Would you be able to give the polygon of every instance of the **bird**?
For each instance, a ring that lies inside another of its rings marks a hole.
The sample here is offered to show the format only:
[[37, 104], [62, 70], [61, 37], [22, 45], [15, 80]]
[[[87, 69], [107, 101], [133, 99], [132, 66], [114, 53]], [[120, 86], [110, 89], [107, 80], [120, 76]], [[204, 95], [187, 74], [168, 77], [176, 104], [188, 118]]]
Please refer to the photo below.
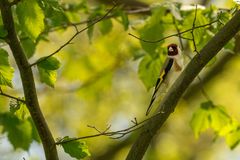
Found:
[[155, 85], [154, 91], [150, 101], [150, 103], [148, 107], [146, 112], [146, 116], [149, 114], [153, 106], [153, 104], [156, 99], [156, 98], [161, 97], [160, 94], [166, 92], [166, 91], [169, 86], [171, 86], [183, 69], [183, 57], [182, 52], [180, 48], [177, 44], [173, 43], [167, 46], [167, 56], [162, 68], [160, 71], [160, 73]]

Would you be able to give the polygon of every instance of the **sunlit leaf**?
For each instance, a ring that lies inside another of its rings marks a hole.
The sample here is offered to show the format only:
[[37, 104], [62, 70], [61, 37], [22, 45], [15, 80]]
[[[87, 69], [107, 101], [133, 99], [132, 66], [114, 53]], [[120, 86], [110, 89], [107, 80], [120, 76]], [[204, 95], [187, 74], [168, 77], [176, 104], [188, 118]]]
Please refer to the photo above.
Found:
[[[80, 160], [81, 159], [85, 158], [86, 157], [91, 155], [88, 149], [88, 147], [85, 142], [73, 141], [65, 143], [63, 143], [61, 144], [65, 152], [69, 154], [70, 156]], [[70, 139], [67, 135], [66, 137], [64, 137], [62, 141], [66, 140], [70, 140], [71, 138]]]
[[216, 132], [218, 132], [223, 128], [229, 123], [230, 123], [231, 120], [229, 116], [224, 110], [222, 107], [217, 106], [213, 108], [210, 111], [210, 117], [211, 117], [210, 121], [212, 129]]
[[1, 49], [0, 50], [0, 85], [9, 86], [7, 87], [12, 87], [12, 81], [14, 70], [10, 65], [8, 61], [8, 54], [5, 50]]
[[[163, 7], [155, 7], [157, 8], [153, 8], [153, 15], [148, 19], [146, 23], [140, 31], [140, 38], [144, 40], [151, 41], [155, 41], [161, 39], [163, 36], [164, 27], [161, 22], [161, 19], [164, 14], [166, 9]], [[144, 50], [149, 54], [154, 57], [158, 53], [157, 49], [163, 41], [160, 42], [148, 43], [141, 41], [141, 45]]]
[[15, 114], [20, 120], [24, 120], [28, 118], [29, 117], [30, 117], [29, 111], [28, 110], [25, 104], [21, 103], [21, 105], [19, 109], [19, 110], [16, 111]]
[[16, 11], [19, 22], [20, 23], [22, 28], [29, 37], [34, 41], [36, 40], [36, 39], [39, 35], [44, 29], [44, 14], [42, 10], [39, 6], [36, 0], [22, 0], [24, 1], [20, 1], [17, 6]]
[[26, 120], [22, 121], [12, 114], [8, 113], [4, 113], [6, 114], [0, 114], [0, 125], [4, 126], [3, 127], [3, 131], [4, 133], [7, 132], [7, 134], [8, 138], [12, 145], [13, 145], [14, 149], [21, 148], [25, 150], [28, 150], [32, 141], [32, 128], [30, 122]]
[[57, 77], [57, 70], [60, 66], [60, 62], [54, 57], [50, 57], [44, 60], [43, 60], [45, 57], [41, 58], [38, 60], [40, 61], [37, 65], [40, 77], [41, 82], [42, 82], [50, 86], [50, 87], [54, 87], [54, 85], [56, 81]]
[[202, 103], [200, 108], [194, 113], [192, 118], [190, 122], [190, 125], [194, 133], [196, 138], [198, 138], [200, 134], [201, 133], [210, 127], [209, 116], [210, 118], [209, 108], [210, 110], [211, 104], [209, 103]]
[[229, 146], [232, 150], [233, 149], [239, 144], [240, 140], [240, 130], [239, 127], [236, 131], [229, 133], [226, 137], [226, 142]]
[[226, 11], [221, 12], [218, 16], [218, 19], [221, 24], [222, 22], [222, 25], [226, 24], [230, 19], [230, 13]]
[[[59, 69], [59, 68], [61, 64], [58, 59], [54, 57], [50, 57], [46, 59], [44, 58], [46, 57], [43, 57], [41, 58], [37, 61], [41, 61], [36, 65], [39, 65], [37, 66], [46, 70], [55, 70]], [[46, 60], [41, 60], [44, 59]]]
[[58, 0], [38, 0], [39, 4], [42, 6], [44, 6], [44, 8], [51, 8], [53, 10], [61, 11], [62, 9], [61, 5], [60, 5]]
[[55, 70], [47, 70], [40, 67], [38, 67], [38, 69], [40, 77], [40, 81], [46, 84], [51, 87], [54, 87], [55, 81], [56, 83], [57, 75], [57, 71]]
[[236, 120], [232, 120], [232, 121], [223, 127], [219, 133], [220, 136], [225, 136], [232, 132], [236, 131], [240, 127], [238, 122]]

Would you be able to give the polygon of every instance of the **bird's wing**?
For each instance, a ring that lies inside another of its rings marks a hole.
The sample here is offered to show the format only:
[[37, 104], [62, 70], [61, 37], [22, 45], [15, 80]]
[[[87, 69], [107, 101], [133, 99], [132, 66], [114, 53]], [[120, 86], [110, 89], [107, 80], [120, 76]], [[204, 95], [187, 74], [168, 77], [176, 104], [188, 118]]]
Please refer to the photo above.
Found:
[[171, 58], [167, 58], [164, 63], [162, 69], [160, 71], [160, 75], [158, 79], [157, 80], [155, 87], [154, 92], [151, 98], [151, 100], [146, 112], [146, 115], [148, 115], [151, 110], [153, 102], [155, 101], [157, 93], [161, 85], [164, 81], [165, 80], [168, 73], [172, 67], [173, 65], [174, 60]]

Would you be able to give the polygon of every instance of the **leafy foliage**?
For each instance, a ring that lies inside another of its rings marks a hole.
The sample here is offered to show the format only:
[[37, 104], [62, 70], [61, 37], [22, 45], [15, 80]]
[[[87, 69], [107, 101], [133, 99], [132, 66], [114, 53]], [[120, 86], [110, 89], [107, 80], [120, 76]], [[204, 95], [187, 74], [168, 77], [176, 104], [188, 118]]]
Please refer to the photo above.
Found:
[[30, 117], [29, 111], [28, 110], [26, 104], [20, 101], [16, 100], [11, 100], [9, 105], [10, 107], [10, 112], [16, 115], [17, 118], [21, 120], [25, 120]]
[[23, 30], [34, 42], [39, 35], [44, 29], [44, 14], [42, 10], [39, 6], [36, 0], [24, 0], [20, 2], [19, 3], [17, 6], [16, 11], [20, 25], [21, 25]]
[[0, 125], [4, 126], [3, 127], [3, 131], [1, 132], [5, 133], [6, 131], [9, 140], [15, 149], [20, 148], [25, 149], [23, 150], [28, 150], [32, 141], [33, 141], [32, 131], [33, 125], [28, 119], [24, 120], [17, 119], [19, 118], [13, 114], [9, 113], [3, 113], [1, 114], [0, 115]]
[[0, 85], [11, 87], [13, 87], [12, 84], [13, 73], [14, 71], [12, 67], [10, 65], [8, 61], [8, 54], [4, 49], [0, 49]]
[[54, 57], [50, 57], [45, 60], [42, 61], [43, 58], [44, 60], [44, 57], [38, 60], [41, 62], [37, 64], [38, 69], [40, 77], [40, 80], [44, 83], [50, 86], [50, 87], [54, 87], [55, 81], [56, 83], [57, 75], [57, 70], [60, 66], [60, 62]]
[[[178, 28], [181, 31], [190, 30], [181, 35], [185, 39], [183, 44], [193, 51], [195, 49], [193, 44], [191, 30], [195, 18], [195, 26], [206, 25], [218, 19], [218, 22], [206, 27], [194, 28], [193, 33], [198, 50], [200, 50], [207, 42], [232, 16], [233, 10], [219, 12], [217, 8], [213, 6], [205, 9], [198, 9], [196, 18], [195, 15], [195, 7], [189, 10], [182, 10], [180, 3], [170, 3], [156, 4], [150, 7], [152, 14], [147, 16], [137, 17], [132, 18], [125, 9], [120, 8], [110, 14], [110, 16], [100, 22], [96, 25], [89, 27], [87, 32], [90, 42], [95, 34], [94, 29], [98, 29], [103, 37], [107, 37], [113, 33], [116, 22], [120, 22], [124, 30], [133, 29], [140, 35], [140, 46], [135, 47], [130, 51], [131, 56], [115, 51], [117, 45], [119, 45], [121, 52], [125, 52], [126, 48], [130, 46], [129, 43], [112, 45], [115, 41], [109, 45], [109, 41], [106, 43], [109, 48], [104, 50], [103, 44], [92, 46], [98, 48], [97, 52], [104, 52], [104, 54], [76, 55], [70, 55], [71, 58], [79, 58], [81, 62], [76, 62], [68, 72], [75, 78], [76, 69], [81, 68], [80, 80], [82, 85], [75, 90], [81, 90], [81, 98], [86, 97], [89, 99], [94, 96], [98, 104], [101, 97], [96, 96], [96, 92], [103, 97], [103, 93], [113, 84], [114, 70], [131, 58], [135, 60], [139, 60], [138, 69], [138, 74], [143, 83], [148, 90], [155, 85], [163, 61], [166, 55], [166, 44], [174, 42], [180, 37], [168, 40], [166, 36], [176, 33]], [[106, 13], [106, 5], [101, 5], [94, 7], [90, 7], [87, 0], [83, 0], [75, 4], [62, 3], [57, 0], [22, 0], [13, 9], [16, 13], [15, 22], [19, 39], [27, 57], [31, 58], [36, 50], [39, 41], [48, 39], [47, 35], [51, 32], [61, 29], [65, 29], [70, 26], [87, 22], [87, 26]], [[214, 105], [211, 101], [200, 104], [202, 106], [197, 110], [193, 116], [190, 124], [196, 137], [208, 129], [212, 129], [217, 136], [224, 137], [232, 150], [240, 143], [240, 126], [238, 122], [230, 117], [222, 107]], [[25, 104], [19, 101], [10, 100], [10, 113], [0, 113], [0, 124], [3, 128], [2, 132], [7, 134], [9, 140], [15, 149], [20, 148], [28, 150], [30, 145], [33, 140], [40, 141], [37, 130]], [[56, 57], [43, 57], [38, 60], [37, 66], [39, 75], [41, 81], [51, 87], [54, 87], [57, 77], [57, 71], [60, 67], [61, 63]], [[4, 50], [0, 48], [0, 85], [5, 86], [12, 87], [13, 70], [8, 61], [8, 53]], [[77, 159], [82, 159], [90, 155], [86, 142], [72, 141], [70, 142], [61, 144], [65, 152]], [[7, 32], [0, 21], [0, 37], [4, 42]], [[224, 47], [232, 52], [235, 45], [233, 39]], [[62, 142], [73, 139], [67, 136], [62, 139]], [[118, 90], [120, 90], [121, 84], [117, 84]], [[84, 17], [88, 17], [88, 21], [84, 21]], [[134, 24], [141, 21], [139, 26]], [[105, 40], [101, 37], [100, 42]], [[211, 64], [215, 63], [215, 58]], [[114, 61], [119, 61], [116, 65]], [[105, 107], [105, 103], [100, 105]]]
[[190, 124], [196, 137], [199, 137], [200, 134], [210, 128], [214, 131], [217, 136], [222, 136], [226, 138], [227, 143], [231, 149], [234, 149], [236, 146], [240, 141], [240, 133], [239, 127], [240, 127], [239, 123], [231, 119], [231, 118], [222, 107], [218, 106], [216, 106], [210, 101], [201, 104], [201, 106], [194, 114], [191, 120]]
[[[162, 22], [162, 18], [164, 15], [166, 10], [167, 9], [161, 6], [152, 9], [153, 14], [152, 15], [147, 21], [146, 23], [139, 32], [140, 32], [140, 37], [141, 39], [153, 41], [161, 39], [163, 37], [164, 27], [161, 22]], [[159, 43], [146, 43], [142, 41], [141, 40], [141, 45], [142, 47], [147, 53], [153, 57], [154, 57], [159, 53], [157, 50], [157, 48], [164, 42], [162, 41]]]
[[36, 43], [33, 43], [35, 42], [30, 39], [30, 38], [26, 38], [26, 39], [21, 40], [22, 47], [24, 48], [25, 53], [28, 58], [30, 58], [34, 55], [36, 48]]
[[[61, 144], [65, 152], [69, 154], [70, 156], [80, 160], [81, 159], [85, 158], [86, 157], [91, 155], [85, 142], [74, 141], [70, 141], [70, 142], [63, 143]], [[62, 142], [67, 141], [72, 139], [67, 136], [65, 137], [61, 140]]]

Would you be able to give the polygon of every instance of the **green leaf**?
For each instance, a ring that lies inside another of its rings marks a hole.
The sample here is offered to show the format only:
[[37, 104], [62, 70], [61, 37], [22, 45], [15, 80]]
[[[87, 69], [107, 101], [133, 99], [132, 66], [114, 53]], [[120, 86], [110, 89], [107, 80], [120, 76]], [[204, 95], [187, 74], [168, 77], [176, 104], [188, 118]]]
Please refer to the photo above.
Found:
[[233, 149], [239, 144], [240, 140], [240, 127], [239, 123], [235, 120], [232, 120], [231, 118], [226, 112], [223, 107], [217, 106], [216, 106], [210, 101], [201, 104], [201, 106], [194, 114], [191, 120], [190, 124], [193, 130], [196, 137], [198, 138], [200, 133], [204, 131], [209, 128], [213, 129], [217, 136], [221, 136], [226, 138], [226, 142], [231, 149]]
[[[70, 156], [75, 158], [78, 159], [82, 159], [86, 157], [91, 155], [88, 149], [88, 147], [85, 142], [74, 141], [63, 143], [61, 144], [65, 152], [69, 154]], [[71, 138], [70, 138], [67, 136], [63, 138], [62, 141], [69, 140], [73, 139]]]
[[226, 142], [231, 149], [233, 149], [239, 144], [240, 140], [240, 127], [239, 123], [235, 120], [232, 120], [232, 121], [223, 127], [219, 133], [219, 135], [225, 137], [226, 141]]
[[9, 87], [13, 87], [12, 85], [12, 81], [14, 70], [10, 65], [8, 61], [8, 54], [5, 50], [1, 49], [0, 50], [0, 85], [8, 86]]
[[43, 11], [44, 11], [45, 17], [46, 28], [49, 29], [54, 27], [61, 26], [65, 25], [69, 23], [69, 20], [66, 14], [62, 8], [62, 6], [60, 5], [58, 0], [38, 0], [38, 2]]
[[39, 6], [36, 0], [23, 0], [19, 2], [16, 9], [17, 16], [20, 24], [25, 33], [26, 33], [34, 42], [36, 39], [39, 35], [44, 29], [44, 14], [42, 10]]
[[40, 81], [46, 84], [51, 87], [54, 87], [55, 81], [56, 83], [57, 71], [53, 70], [47, 70], [40, 67], [38, 67], [38, 69], [40, 77]]
[[[141, 39], [151, 41], [155, 41], [160, 39], [163, 37], [164, 27], [161, 22], [161, 18], [164, 17], [165, 11], [166, 9], [163, 7], [157, 7], [152, 10], [153, 14], [147, 21], [146, 23], [140, 31], [140, 37]], [[157, 48], [165, 41], [163, 41], [156, 43], [157, 42], [151, 43], [147, 43], [143, 41], [140, 41], [141, 45], [144, 50], [153, 57], [157, 55], [158, 53]]]
[[25, 52], [24, 52], [28, 58], [32, 57], [34, 54], [36, 48], [36, 44], [30, 39], [29, 38], [21, 40], [22, 47], [23, 47]]
[[[39, 65], [37, 66], [46, 70], [55, 70], [59, 69], [59, 68], [61, 64], [58, 59], [54, 57], [50, 57], [46, 59], [45, 58], [47, 57], [43, 57], [41, 58], [37, 61], [41, 61], [36, 65]], [[46, 60], [43, 60], [44, 59]]]
[[233, 149], [239, 144], [240, 140], [240, 129], [239, 129], [235, 131], [230, 133], [226, 136], [226, 142], [229, 146], [232, 150]]
[[160, 58], [153, 59], [151, 56], [147, 55], [145, 55], [143, 59], [141, 61], [139, 65], [138, 72], [138, 74], [140, 78], [143, 82], [145, 86], [147, 89], [148, 90], [155, 85], [156, 81], [159, 76], [159, 74], [161, 66], [161, 62]]
[[121, 20], [123, 27], [124, 25], [124, 30], [128, 30], [129, 25], [129, 21], [128, 16], [124, 11], [120, 11]]
[[65, 12], [61, 10], [57, 10], [52, 8], [53, 7], [44, 7], [44, 10], [46, 22], [48, 29], [50, 29], [54, 27], [61, 26], [65, 26], [63, 25], [69, 24], [69, 20]]
[[218, 18], [219, 22], [223, 24], [224, 25], [229, 21], [231, 17], [230, 13], [226, 11], [222, 11], [218, 16]]
[[41, 7], [45, 8], [44, 9], [48, 8], [52, 10], [54, 10], [61, 11], [62, 9], [61, 5], [60, 5], [58, 0], [38, 0], [39, 3]]
[[224, 126], [219, 133], [220, 136], [225, 136], [232, 132], [233, 132], [239, 129], [240, 125], [239, 124], [236, 120], [231, 120], [231, 122]]
[[15, 113], [15, 114], [20, 120], [24, 120], [28, 118], [29, 116], [30, 118], [30, 114], [25, 104], [21, 103], [20, 107]]
[[6, 29], [5, 29], [3, 25], [0, 25], [0, 37], [6, 37], [8, 33]]
[[17, 117], [12, 114], [8, 113], [3, 113], [5, 114], [0, 114], [0, 125], [4, 126], [3, 127], [3, 132], [7, 132], [7, 134], [8, 138], [12, 145], [13, 145], [14, 149], [21, 148], [25, 150], [28, 150], [32, 141], [32, 128], [30, 122], [25, 120], [23, 121], [19, 120]]
[[28, 121], [29, 121], [32, 127], [32, 139], [39, 143], [41, 142], [41, 140], [36, 127], [31, 117], [28, 117]]
[[[94, 25], [92, 25], [93, 23], [96, 19], [97, 18], [100, 16], [103, 16], [105, 14], [104, 7], [105, 6], [101, 5], [99, 6], [93, 10], [93, 11], [89, 17], [88, 16], [88, 21], [87, 25], [91, 27], [88, 27], [87, 34], [90, 42], [91, 42], [93, 35], [94, 29]], [[90, 26], [91, 25], [93, 26]]]
[[[90, 43], [92, 40], [94, 28], [94, 26], [90, 26], [87, 31], [87, 33]], [[91, 23], [88, 23], [89, 26]]]
[[209, 117], [209, 113], [207, 103], [203, 104], [201, 104], [201, 107], [194, 113], [192, 118], [190, 122], [190, 125], [193, 131], [196, 138], [198, 138], [200, 134], [200, 133], [204, 131], [210, 127]]
[[[16, 115], [18, 119], [22, 120], [26, 120], [29, 116], [30, 118], [30, 114], [27, 107], [25, 103], [21, 102], [22, 101], [15, 100], [11, 99], [13, 100], [10, 100], [10, 105], [9, 103], [10, 108], [10, 112], [15, 115]], [[25, 99], [23, 98], [22, 98], [23, 100]]]
[[50, 57], [45, 60], [42, 60], [46, 57], [43, 57], [38, 60], [39, 61], [40, 61], [37, 65], [40, 77], [40, 81], [50, 86], [50, 87], [54, 87], [54, 85], [56, 81], [57, 75], [57, 70], [60, 66], [60, 62], [54, 57]]
[[99, 23], [100, 27], [99, 25], [100, 30], [103, 35], [108, 34], [112, 29], [113, 25], [111, 19], [107, 19], [102, 21]]
[[223, 129], [227, 124], [231, 122], [231, 118], [229, 116], [224, 110], [222, 107], [217, 106], [213, 108], [210, 111], [210, 117], [211, 117], [210, 121], [212, 129], [216, 132], [222, 131], [220, 130]]

